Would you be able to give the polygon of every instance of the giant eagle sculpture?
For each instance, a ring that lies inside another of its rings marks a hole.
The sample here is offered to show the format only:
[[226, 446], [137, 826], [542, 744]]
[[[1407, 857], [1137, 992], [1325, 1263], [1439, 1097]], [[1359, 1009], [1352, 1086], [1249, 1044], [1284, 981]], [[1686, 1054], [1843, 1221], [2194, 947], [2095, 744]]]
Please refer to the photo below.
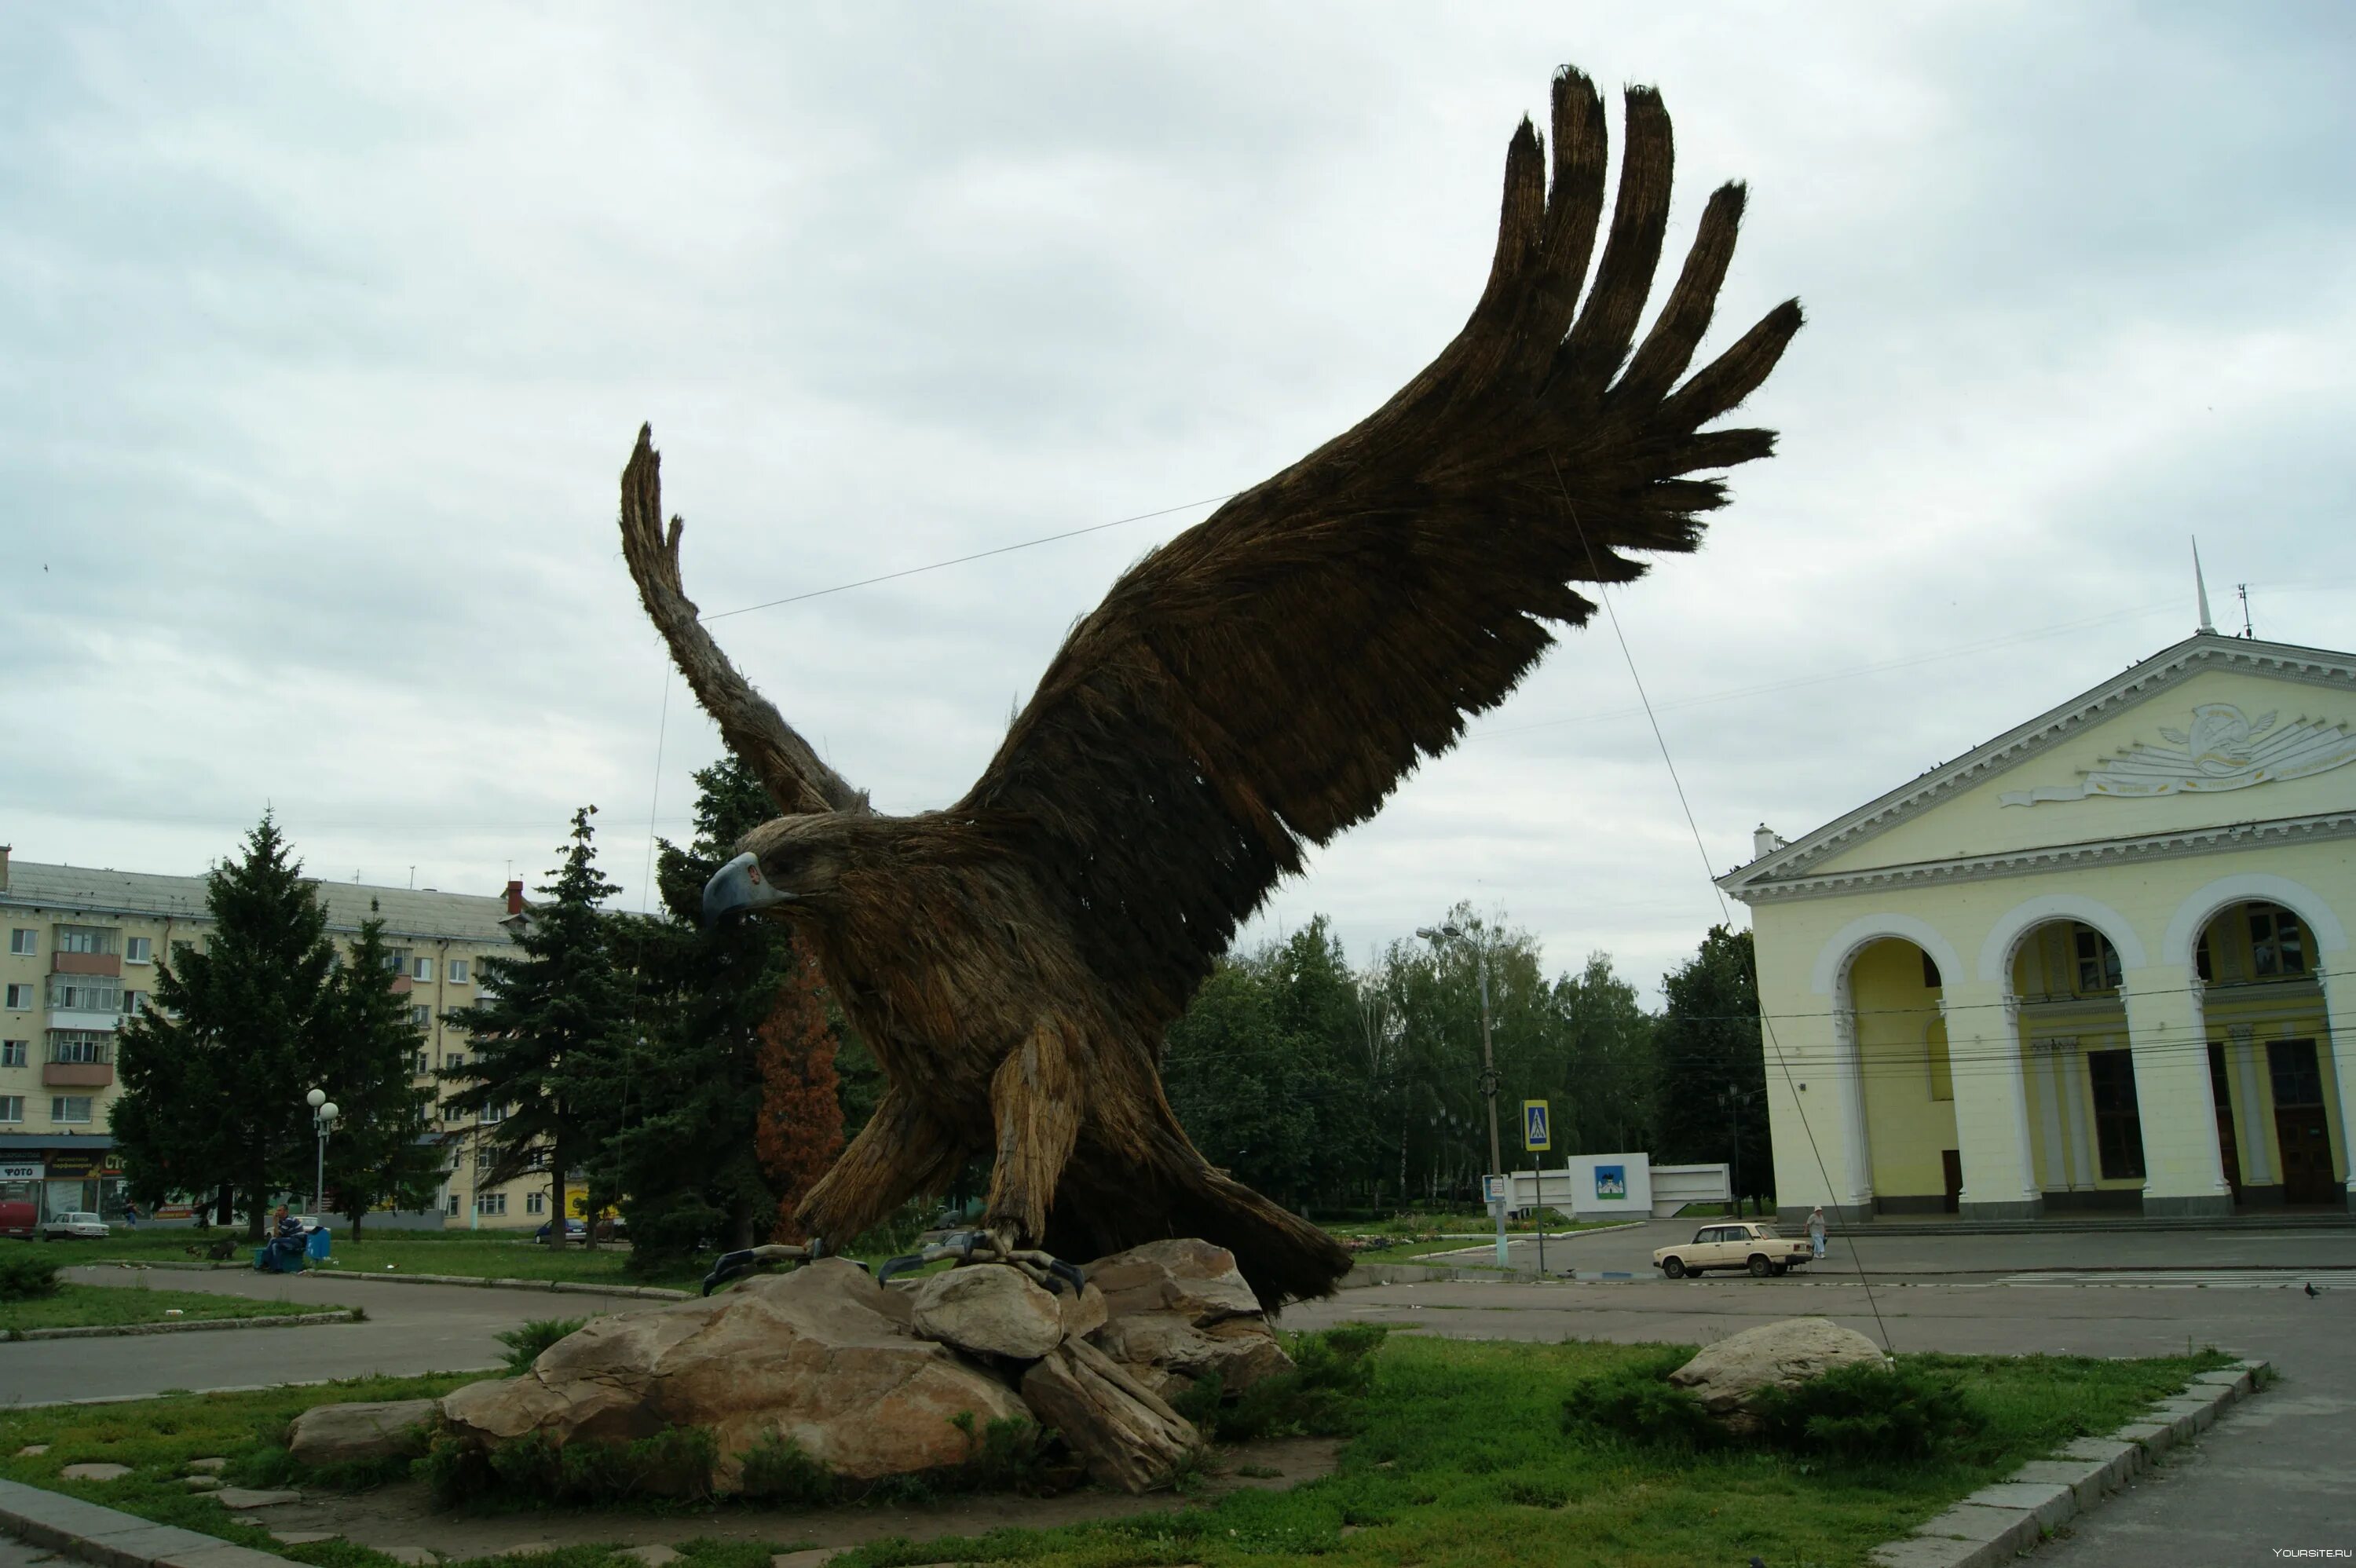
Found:
[[1770, 454], [1771, 431], [1704, 428], [1760, 386], [1803, 321], [1788, 301], [1688, 378], [1733, 251], [1745, 193], [1732, 183], [1711, 195], [1676, 286], [1631, 354], [1663, 246], [1672, 185], [1671, 121], [1655, 91], [1626, 92], [1626, 146], [1608, 237], [1580, 307], [1604, 205], [1608, 130], [1602, 102], [1587, 77], [1566, 68], [1552, 82], [1552, 153], [1526, 118], [1509, 142], [1493, 271], [1467, 324], [1432, 363], [1374, 414], [1141, 560], [1071, 632], [980, 780], [952, 806], [905, 816], [873, 812], [719, 650], [681, 586], [679, 518], [662, 526], [658, 457], [644, 429], [621, 480], [624, 552], [648, 613], [729, 747], [760, 776], [781, 815], [747, 836], [705, 891], [707, 916], [762, 913], [791, 921], [890, 1083], [873, 1117], [798, 1211], [815, 1247], [843, 1246], [913, 1196], [944, 1189], [969, 1159], [993, 1162], [987, 1206], [968, 1255], [1033, 1268], [1177, 1235], [1226, 1246], [1266, 1306], [1329, 1293], [1349, 1264], [1334, 1240], [1206, 1163], [1173, 1115], [1159, 1078], [1162, 1041], [1237, 929], [1314, 845], [1370, 816], [1418, 762], [1450, 749], [1470, 716], [1499, 704], [1551, 645], [1550, 624], [1581, 625], [1596, 607], [1570, 583], [1626, 583], [1646, 569], [1626, 552], [1689, 551], [1726, 490], [1708, 474]]

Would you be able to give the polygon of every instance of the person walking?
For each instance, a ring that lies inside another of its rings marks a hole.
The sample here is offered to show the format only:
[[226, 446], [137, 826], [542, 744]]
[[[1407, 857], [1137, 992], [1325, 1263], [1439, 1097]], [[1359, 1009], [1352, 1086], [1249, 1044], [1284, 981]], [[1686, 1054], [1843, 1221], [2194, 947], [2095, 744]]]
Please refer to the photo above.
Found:
[[1820, 1205], [1812, 1210], [1805, 1224], [1815, 1260], [1823, 1260], [1826, 1254], [1826, 1221], [1824, 1211]]

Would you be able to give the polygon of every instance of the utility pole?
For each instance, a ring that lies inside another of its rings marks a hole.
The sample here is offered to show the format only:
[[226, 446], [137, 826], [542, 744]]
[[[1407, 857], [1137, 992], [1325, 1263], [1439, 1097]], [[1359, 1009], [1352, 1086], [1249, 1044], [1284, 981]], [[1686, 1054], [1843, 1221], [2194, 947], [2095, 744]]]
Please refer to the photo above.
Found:
[[[1485, 943], [1470, 943], [1475, 957], [1482, 1011], [1483, 1069], [1477, 1083], [1486, 1104], [1490, 1169], [1500, 1185], [1490, 1204], [1494, 1230], [1495, 1258], [1499, 1267], [1509, 1267], [1505, 1223], [1506, 1176], [1503, 1169], [1497, 1108], [1499, 1079], [1494, 1066], [1491, 1007]], [[1464, 940], [1465, 932], [1451, 923], [1436, 929], [1420, 927], [1416, 934], [1437, 946], [1441, 939]]]

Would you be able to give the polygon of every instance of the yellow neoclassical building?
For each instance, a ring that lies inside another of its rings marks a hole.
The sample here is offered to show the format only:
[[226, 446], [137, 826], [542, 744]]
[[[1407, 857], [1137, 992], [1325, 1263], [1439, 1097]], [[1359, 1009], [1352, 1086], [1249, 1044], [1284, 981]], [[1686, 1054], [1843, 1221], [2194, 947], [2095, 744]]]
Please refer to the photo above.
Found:
[[2217, 1216], [2272, 1206], [2350, 1206], [2349, 1125], [2356, 1114], [2356, 972], [2346, 928], [2356, 917], [2356, 656], [2203, 632], [1791, 843], [1761, 829], [1757, 858], [1719, 884], [1753, 912], [1779, 1207], [1788, 1214], [1820, 1203], [1846, 1218], [1945, 1212], [1991, 1220], [2096, 1209], [2154, 1216]]

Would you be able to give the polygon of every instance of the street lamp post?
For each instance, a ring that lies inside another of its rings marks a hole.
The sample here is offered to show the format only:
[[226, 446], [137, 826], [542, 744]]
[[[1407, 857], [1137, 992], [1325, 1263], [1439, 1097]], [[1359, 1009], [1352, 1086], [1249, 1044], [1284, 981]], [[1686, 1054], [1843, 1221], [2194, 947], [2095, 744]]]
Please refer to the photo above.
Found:
[[313, 1088], [305, 1094], [305, 1103], [312, 1109], [316, 1144], [314, 1189], [311, 1213], [319, 1216], [324, 1200], [324, 1151], [327, 1139], [339, 1115], [339, 1107], [328, 1101], [324, 1090]]
[[[1483, 1066], [1478, 1083], [1486, 1104], [1490, 1168], [1500, 1183], [1496, 1196], [1491, 1200], [1496, 1260], [1499, 1267], [1509, 1267], [1505, 1223], [1505, 1190], [1497, 1108], [1498, 1076], [1494, 1066], [1491, 1007], [1485, 944], [1471, 944], [1475, 956], [1482, 1010]], [[1437, 948], [1441, 939], [1462, 940], [1465, 934], [1462, 928], [1451, 923], [1437, 928], [1419, 928], [1417, 934]]]

